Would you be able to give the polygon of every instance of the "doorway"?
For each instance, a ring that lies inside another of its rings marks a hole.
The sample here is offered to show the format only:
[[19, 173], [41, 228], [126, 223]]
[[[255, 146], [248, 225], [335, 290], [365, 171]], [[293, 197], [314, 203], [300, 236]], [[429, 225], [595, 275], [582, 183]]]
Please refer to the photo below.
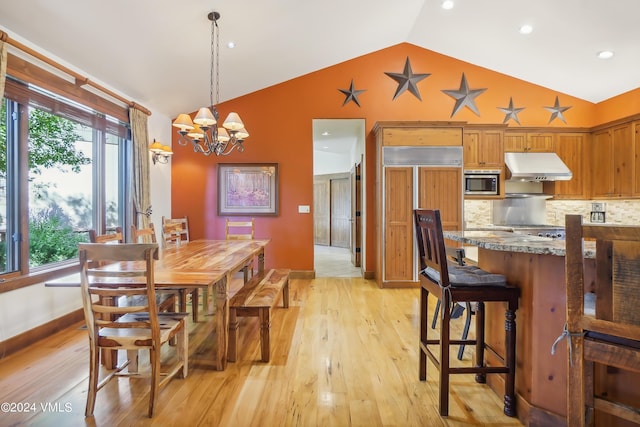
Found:
[[366, 219], [361, 206], [365, 206], [364, 197], [364, 179], [359, 178], [364, 175], [363, 169], [365, 144], [364, 119], [313, 119], [314, 167], [314, 267], [317, 277], [362, 277], [364, 269], [364, 228]]

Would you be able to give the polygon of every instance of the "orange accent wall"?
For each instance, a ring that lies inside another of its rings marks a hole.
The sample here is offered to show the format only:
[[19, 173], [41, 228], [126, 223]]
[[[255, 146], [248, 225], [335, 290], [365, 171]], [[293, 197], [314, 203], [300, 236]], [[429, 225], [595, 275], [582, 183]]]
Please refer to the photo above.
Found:
[[[507, 107], [512, 96], [515, 107], [525, 108], [518, 116], [522, 126], [589, 127], [605, 121], [598, 118], [638, 112], [639, 92], [596, 106], [592, 103], [412, 45], [403, 43], [344, 62], [223, 103], [217, 107], [223, 119], [231, 111], [239, 112], [251, 135], [245, 142], [246, 152], [225, 157], [205, 157], [177, 144], [178, 133], [173, 131], [172, 188], [172, 216], [189, 215], [192, 238], [224, 238], [224, 218], [217, 216], [216, 184], [218, 163], [278, 163], [280, 176], [279, 195], [279, 215], [275, 217], [256, 217], [256, 237], [270, 237], [272, 241], [267, 250], [266, 267], [286, 267], [296, 270], [313, 270], [313, 214], [298, 214], [297, 205], [313, 205], [313, 156], [312, 119], [365, 118], [367, 139], [366, 146], [367, 226], [366, 271], [375, 271], [374, 230], [375, 139], [370, 131], [376, 122], [389, 120], [464, 121], [471, 123], [502, 123], [505, 116], [497, 107]], [[447, 89], [459, 89], [462, 73], [465, 73], [470, 89], [488, 88], [475, 100], [481, 116], [466, 108], [451, 118], [455, 100], [441, 91]], [[397, 85], [385, 72], [402, 72], [408, 56], [414, 73], [431, 73], [418, 84], [422, 102], [407, 91], [392, 101]], [[359, 96], [361, 107], [352, 102], [342, 107], [345, 96], [337, 90], [348, 88], [352, 78], [356, 89], [367, 90]], [[556, 95], [562, 106], [572, 106], [564, 114], [567, 124], [557, 119], [549, 123], [551, 113], [542, 107], [554, 105]], [[628, 96], [636, 100], [635, 105], [628, 105]], [[510, 120], [509, 127], [519, 127], [516, 123]]]

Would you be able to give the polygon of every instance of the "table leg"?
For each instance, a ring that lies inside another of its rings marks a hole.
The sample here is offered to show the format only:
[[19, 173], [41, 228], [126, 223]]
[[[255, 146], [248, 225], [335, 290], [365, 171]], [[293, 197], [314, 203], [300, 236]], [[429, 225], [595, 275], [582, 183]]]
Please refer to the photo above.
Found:
[[229, 312], [229, 293], [228, 289], [229, 279], [226, 275], [216, 284], [216, 326], [217, 344], [214, 350], [215, 353], [214, 358], [217, 370], [225, 370], [227, 362], [228, 340]]
[[213, 285], [210, 284], [205, 292], [206, 295], [204, 307], [206, 304], [207, 310], [207, 314], [211, 316], [212, 315], [214, 315], [214, 300]]
[[264, 265], [264, 249], [263, 247], [261, 251], [258, 255], [258, 271], [259, 273], [264, 271], [265, 266]]

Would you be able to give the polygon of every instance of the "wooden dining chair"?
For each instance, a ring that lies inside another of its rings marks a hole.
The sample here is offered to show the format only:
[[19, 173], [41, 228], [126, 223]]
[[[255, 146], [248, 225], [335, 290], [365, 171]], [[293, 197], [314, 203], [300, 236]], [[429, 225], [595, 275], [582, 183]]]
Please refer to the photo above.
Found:
[[172, 244], [178, 244], [182, 242], [189, 242], [190, 240], [188, 216], [180, 218], [167, 218], [162, 215], [162, 241], [163, 245]]
[[150, 223], [148, 228], [138, 229], [135, 225], [131, 225], [131, 239], [132, 243], [139, 243], [140, 238], [143, 238], [143, 243], [147, 243], [149, 242], [153, 243], [157, 243], [157, 239], [154, 224]]
[[255, 231], [255, 221], [253, 217], [251, 220], [231, 220], [228, 218], [226, 219], [225, 236], [226, 240], [249, 240], [254, 239]]
[[[184, 242], [189, 242], [190, 240], [188, 217], [176, 218], [167, 218], [163, 215], [161, 220], [162, 226], [161, 231], [163, 248], [167, 248], [173, 245], [178, 245]], [[191, 295], [192, 312], [193, 320], [196, 324], [199, 320], [200, 288], [181, 288], [179, 291], [179, 299], [180, 311], [186, 311], [187, 301], [187, 295]], [[203, 304], [206, 308], [206, 302], [208, 297], [206, 293], [203, 296]]]
[[[439, 210], [418, 209], [414, 211], [416, 235], [419, 253], [420, 271], [419, 279], [421, 286], [419, 380], [424, 381], [427, 375], [427, 357], [439, 371], [439, 414], [447, 417], [449, 409], [449, 375], [476, 373], [475, 381], [483, 384], [486, 380], [486, 374], [504, 374], [505, 391], [504, 400], [504, 413], [509, 416], [516, 416], [515, 383], [515, 362], [516, 335], [515, 314], [518, 307], [519, 288], [508, 286], [503, 275], [492, 274], [472, 265], [458, 266], [448, 263]], [[485, 324], [484, 306], [485, 302], [499, 302], [506, 303], [505, 320], [505, 343], [504, 356], [497, 353], [495, 349], [485, 345]], [[451, 340], [450, 334], [451, 306], [459, 302], [476, 302], [476, 339]], [[475, 344], [475, 366], [451, 367], [450, 362], [450, 345]], [[436, 340], [428, 337], [429, 325], [428, 300], [429, 294], [434, 295], [442, 304], [439, 335]], [[486, 366], [484, 360], [485, 351], [491, 352], [496, 358], [501, 366]], [[432, 346], [437, 346], [439, 350], [433, 350]]]
[[[79, 250], [82, 300], [90, 347], [90, 360], [89, 383], [85, 416], [89, 417], [93, 415], [97, 392], [116, 376], [123, 375], [131, 377], [150, 376], [150, 388], [148, 416], [152, 418], [157, 402], [159, 389], [175, 376], [186, 378], [188, 371], [188, 333], [186, 315], [179, 313], [158, 313], [154, 279], [154, 261], [158, 256], [158, 244], [130, 244], [110, 245], [90, 243], [80, 243]], [[127, 350], [127, 360], [117, 366], [100, 380], [100, 349], [117, 350]], [[176, 337], [175, 355], [171, 357], [172, 364], [161, 380], [161, 346]], [[144, 268], [123, 270], [98, 268], [93, 267], [99, 264], [128, 261], [140, 261], [144, 263]], [[138, 370], [138, 352], [142, 349], [149, 350], [150, 368], [150, 375], [145, 375]], [[103, 305], [104, 297], [125, 297], [136, 300], [138, 304], [116, 305]], [[92, 284], [96, 279], [103, 281], [112, 281], [113, 284], [96, 286]], [[143, 283], [132, 284], [131, 280], [137, 277], [143, 279]], [[110, 315], [116, 315], [113, 321]]]
[[117, 226], [114, 233], [109, 233], [101, 235], [97, 234], [96, 230], [92, 229], [88, 231], [90, 243], [124, 243], [124, 236], [122, 231], [122, 227]]
[[[227, 217], [225, 225], [225, 240], [250, 240], [254, 239], [255, 233], [255, 221], [254, 217], [249, 220], [231, 220]], [[253, 277], [254, 268], [254, 260], [250, 259], [245, 265], [242, 270], [244, 275], [244, 283], [247, 283], [250, 277]]]
[[[568, 337], [568, 350], [569, 358], [567, 398], [567, 426], [612, 425], [617, 422], [611, 415], [640, 425], [640, 407], [637, 398], [631, 400], [628, 390], [616, 387], [616, 379], [632, 373], [640, 374], [640, 250], [640, 226], [626, 226], [583, 224], [581, 215], [566, 215], [566, 279], [567, 325], [564, 335]], [[595, 259], [585, 259], [586, 240], [595, 240]], [[590, 302], [595, 302], [595, 307], [586, 308], [585, 301], [587, 295]]]

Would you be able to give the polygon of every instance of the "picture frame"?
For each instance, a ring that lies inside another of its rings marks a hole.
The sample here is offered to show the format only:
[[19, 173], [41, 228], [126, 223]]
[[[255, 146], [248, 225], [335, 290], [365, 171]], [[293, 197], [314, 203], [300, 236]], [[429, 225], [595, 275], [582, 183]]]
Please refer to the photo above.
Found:
[[235, 163], [233, 164], [218, 164], [217, 200], [218, 215], [241, 215], [246, 216], [265, 215], [278, 216], [278, 195], [279, 177], [277, 163]]

